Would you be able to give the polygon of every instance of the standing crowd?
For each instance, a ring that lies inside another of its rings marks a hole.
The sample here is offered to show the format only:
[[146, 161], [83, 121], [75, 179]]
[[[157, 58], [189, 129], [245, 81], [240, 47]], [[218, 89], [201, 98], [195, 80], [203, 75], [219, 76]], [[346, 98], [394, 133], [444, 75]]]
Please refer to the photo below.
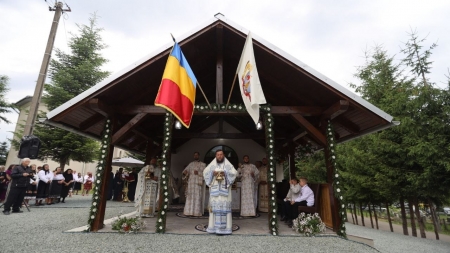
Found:
[[81, 173], [77, 173], [70, 168], [64, 171], [59, 167], [51, 171], [48, 163], [37, 167], [35, 163], [30, 165], [30, 159], [23, 158], [20, 165], [10, 165], [5, 172], [5, 166], [0, 166], [0, 201], [4, 206], [3, 214], [9, 215], [12, 207], [12, 213], [21, 213], [20, 208], [25, 205], [29, 205], [30, 200], [35, 201], [34, 205], [39, 206], [44, 204], [49, 205], [60, 203], [65, 203], [66, 197], [71, 197], [73, 194], [78, 195], [79, 190], [83, 196], [88, 195], [95, 180], [90, 171], [83, 177]]

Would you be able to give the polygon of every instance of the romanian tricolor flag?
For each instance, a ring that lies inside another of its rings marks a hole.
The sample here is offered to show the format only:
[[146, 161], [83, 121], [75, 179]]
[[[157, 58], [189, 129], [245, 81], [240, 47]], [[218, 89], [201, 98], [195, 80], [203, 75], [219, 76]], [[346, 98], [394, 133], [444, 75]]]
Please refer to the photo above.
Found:
[[157, 96], [154, 105], [162, 107], [168, 110], [187, 128], [189, 128], [192, 118], [195, 102], [197, 80], [185, 57], [182, 52], [178, 43], [175, 43], [167, 62]]

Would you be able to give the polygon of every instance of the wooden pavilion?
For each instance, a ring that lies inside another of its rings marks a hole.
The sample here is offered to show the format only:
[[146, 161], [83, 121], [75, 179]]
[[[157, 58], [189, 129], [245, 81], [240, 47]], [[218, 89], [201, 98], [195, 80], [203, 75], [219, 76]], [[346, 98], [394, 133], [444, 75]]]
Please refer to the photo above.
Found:
[[[275, 150], [284, 149], [291, 153], [291, 175], [295, 175], [294, 146], [309, 143], [318, 148], [327, 147], [326, 128], [329, 120], [333, 126], [336, 142], [340, 143], [393, 126], [392, 117], [353, 93], [256, 35], [252, 33], [255, 56], [264, 93], [274, 119]], [[153, 105], [160, 84], [162, 75], [172, 44], [168, 44], [86, 91], [47, 114], [47, 123], [85, 136], [100, 140], [104, 129], [106, 119], [111, 119], [111, 140], [107, 148], [106, 172], [110, 172], [113, 146], [146, 155], [147, 160], [161, 152], [166, 111]], [[248, 31], [219, 14], [193, 31], [177, 39], [209, 101], [220, 107], [226, 103]], [[256, 130], [254, 122], [245, 111], [205, 110], [195, 110], [190, 129], [177, 130], [173, 133], [171, 141], [171, 153], [176, 153], [178, 149], [191, 139], [197, 138], [208, 139], [250, 139], [264, 147], [265, 143], [265, 134]], [[335, 230], [340, 226], [341, 221], [338, 214], [340, 203], [332, 189], [334, 165], [330, 162], [330, 152], [325, 148], [328, 175], [327, 184], [321, 190], [321, 216], [325, 223]], [[91, 230], [96, 231], [102, 228], [106, 202], [104, 197], [100, 202]], [[238, 104], [243, 103], [240, 93], [236, 87], [231, 96], [231, 103]], [[225, 121], [241, 133], [224, 133], [221, 127]], [[109, 178], [104, 172], [100, 192], [104, 194]], [[203, 133], [206, 128], [218, 123], [220, 128], [214, 133]], [[204, 98], [198, 90], [195, 103], [207, 105]]]

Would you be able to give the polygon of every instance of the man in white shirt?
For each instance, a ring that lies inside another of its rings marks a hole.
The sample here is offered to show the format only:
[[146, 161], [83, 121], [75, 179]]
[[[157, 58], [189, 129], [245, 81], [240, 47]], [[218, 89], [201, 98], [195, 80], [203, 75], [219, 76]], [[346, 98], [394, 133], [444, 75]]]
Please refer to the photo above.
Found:
[[291, 204], [291, 201], [295, 201], [295, 198], [296, 200], [298, 196], [300, 196], [301, 187], [297, 178], [294, 178], [290, 180], [290, 188], [287, 195], [284, 200], [283, 202], [281, 218], [281, 221], [287, 221], [288, 219], [288, 215]]
[[291, 221], [289, 224], [290, 228], [293, 225], [292, 220], [297, 218], [298, 216], [298, 206], [314, 206], [314, 193], [311, 189], [307, 184], [307, 178], [303, 177], [301, 177], [299, 183], [301, 187], [301, 193], [296, 199], [291, 201], [291, 205], [289, 209], [288, 217]]

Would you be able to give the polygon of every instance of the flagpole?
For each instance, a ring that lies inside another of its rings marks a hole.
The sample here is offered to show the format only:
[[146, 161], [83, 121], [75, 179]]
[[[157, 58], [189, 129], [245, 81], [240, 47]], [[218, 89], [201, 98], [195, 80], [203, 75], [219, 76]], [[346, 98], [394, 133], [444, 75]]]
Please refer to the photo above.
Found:
[[198, 81], [197, 80], [197, 85], [198, 85], [207, 103], [211, 110], [212, 110], [212, 108], [209, 102], [209, 101], [206, 96]]
[[228, 103], [229, 105], [230, 100], [233, 90], [237, 76], [237, 73], [236, 73], [233, 81], [231, 89], [229, 95], [225, 109], [226, 108], [228, 108]]

